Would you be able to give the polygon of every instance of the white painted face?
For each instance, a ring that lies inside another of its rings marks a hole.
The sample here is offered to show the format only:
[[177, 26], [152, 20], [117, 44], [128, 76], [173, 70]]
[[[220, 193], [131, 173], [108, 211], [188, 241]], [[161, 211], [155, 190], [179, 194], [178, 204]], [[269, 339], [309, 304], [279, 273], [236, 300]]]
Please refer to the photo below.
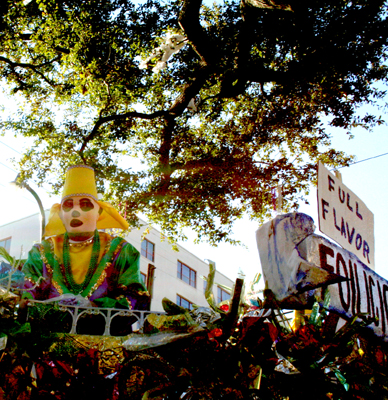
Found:
[[59, 215], [68, 233], [74, 233], [93, 232], [96, 228], [97, 221], [99, 217], [99, 212], [100, 206], [92, 198], [79, 196], [65, 198], [61, 205], [61, 210]]

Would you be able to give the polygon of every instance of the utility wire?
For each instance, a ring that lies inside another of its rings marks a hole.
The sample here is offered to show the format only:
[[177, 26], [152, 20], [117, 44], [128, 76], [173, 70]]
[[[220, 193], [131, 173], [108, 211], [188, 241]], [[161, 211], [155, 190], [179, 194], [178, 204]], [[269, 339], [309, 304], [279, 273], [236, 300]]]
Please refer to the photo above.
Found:
[[7, 147], [19, 154], [23, 154], [21, 153], [15, 149], [5, 143], [1, 141], [0, 140], [0, 144], [2, 144]]
[[[36, 204], [35, 200], [33, 200], [30, 198], [26, 196], [22, 195], [21, 196], [19, 195], [21, 197], [22, 197], [27, 200], [31, 202], [31, 203], [35, 203]], [[0, 185], [6, 188], [7, 189], [9, 188], [5, 185], [1, 183], [0, 184]]]
[[[18, 173], [18, 171], [12, 168], [1, 162], [0, 163], [1, 165], [7, 168], [16, 173]], [[1, 185], [5, 187], [6, 187], [5, 185], [0, 182], [0, 186]], [[46, 190], [45, 188], [46, 192], [49, 192]], [[33, 203], [34, 201], [31, 200]], [[8, 181], [7, 183], [9, 183]], [[31, 199], [27, 199], [29, 200]]]
[[372, 157], [362, 160], [354, 162], [350, 164], [349, 165], [349, 166], [343, 166], [335, 168], [336, 169], [338, 169], [348, 167], [355, 164], [356, 164], [366, 161], [370, 160], [384, 156], [388, 155], [388, 153], [383, 153], [385, 154], [382, 154]]
[[0, 164], [9, 169], [16, 173], [18, 172], [14, 169], [1, 162], [0, 163]]

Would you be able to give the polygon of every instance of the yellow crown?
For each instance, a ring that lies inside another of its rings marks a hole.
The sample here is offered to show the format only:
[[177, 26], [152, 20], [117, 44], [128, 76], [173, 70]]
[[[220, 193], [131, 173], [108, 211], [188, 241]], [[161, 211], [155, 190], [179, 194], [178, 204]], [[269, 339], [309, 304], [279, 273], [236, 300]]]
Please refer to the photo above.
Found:
[[97, 201], [98, 201], [97, 190], [96, 186], [94, 169], [86, 165], [76, 165], [68, 168], [66, 175], [65, 183], [62, 194], [62, 201], [68, 197], [79, 196], [85, 196], [90, 197]]

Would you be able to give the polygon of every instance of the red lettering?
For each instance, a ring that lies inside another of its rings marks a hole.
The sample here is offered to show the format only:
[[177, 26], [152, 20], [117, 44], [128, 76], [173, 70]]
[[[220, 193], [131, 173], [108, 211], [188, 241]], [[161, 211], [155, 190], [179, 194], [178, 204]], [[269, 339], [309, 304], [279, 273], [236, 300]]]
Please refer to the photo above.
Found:
[[[340, 301], [342, 306], [346, 313], [347, 312], [348, 312], [350, 304], [351, 299], [350, 298], [351, 293], [349, 280], [346, 281], [347, 295], [347, 301], [345, 301], [344, 296], [342, 284], [343, 282], [338, 283]], [[343, 276], [341, 273], [341, 265], [346, 277], [347, 279], [348, 277], [348, 272], [345, 261], [340, 253], [337, 253], [336, 260], [336, 273]]]

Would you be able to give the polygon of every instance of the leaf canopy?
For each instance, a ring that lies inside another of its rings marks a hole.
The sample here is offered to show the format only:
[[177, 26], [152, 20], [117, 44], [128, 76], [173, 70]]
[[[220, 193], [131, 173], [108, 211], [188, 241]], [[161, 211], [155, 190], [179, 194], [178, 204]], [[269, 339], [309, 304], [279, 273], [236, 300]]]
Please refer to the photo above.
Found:
[[183, 228], [190, 227], [212, 244], [224, 240], [233, 242], [231, 235], [234, 221], [246, 214], [260, 221], [269, 216], [272, 208], [271, 189], [281, 184], [286, 210], [294, 209], [315, 178], [317, 160], [331, 166], [346, 165], [352, 158], [331, 148], [327, 125], [349, 130], [357, 126], [372, 127], [383, 122], [377, 115], [359, 115], [358, 107], [381, 100], [385, 94], [374, 83], [387, 80], [386, 56], [388, 31], [386, 3], [381, 0], [320, 0], [283, 2], [246, 0], [209, 4], [200, 0], [131, 2], [126, 0], [35, 0], [29, 1], [9, 0], [1, 3], [0, 73], [10, 93], [25, 99], [25, 106], [15, 115], [2, 121], [2, 127], [36, 140], [20, 161], [21, 179], [33, 178], [39, 183], [50, 181], [54, 191], [59, 191], [63, 183], [65, 167], [75, 163], [85, 163], [95, 168], [100, 189], [106, 199], [121, 208], [131, 223], [136, 224], [136, 212], [144, 212], [150, 221], [159, 224], [166, 235], [175, 239], [184, 237]]

